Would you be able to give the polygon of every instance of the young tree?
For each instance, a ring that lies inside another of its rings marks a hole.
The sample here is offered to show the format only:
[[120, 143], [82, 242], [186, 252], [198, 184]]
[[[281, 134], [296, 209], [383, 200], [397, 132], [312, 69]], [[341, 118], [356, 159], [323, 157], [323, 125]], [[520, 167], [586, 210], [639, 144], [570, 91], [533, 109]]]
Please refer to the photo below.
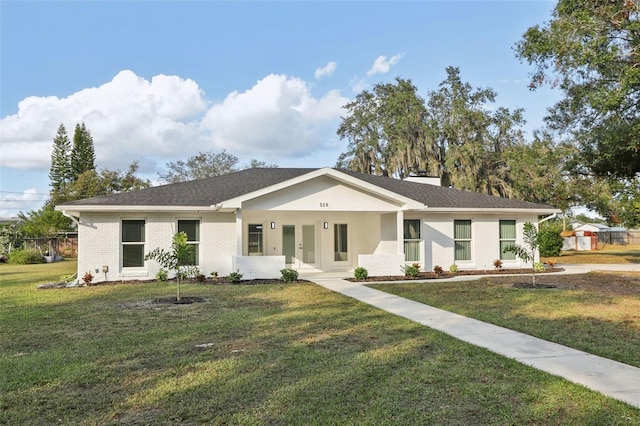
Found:
[[525, 262], [530, 262], [532, 267], [532, 282], [534, 287], [536, 287], [536, 277], [535, 262], [539, 244], [538, 237], [538, 232], [536, 226], [530, 222], [526, 222], [523, 226], [523, 237], [524, 245], [518, 245], [518, 244], [504, 248], [504, 252], [512, 252]]
[[73, 147], [71, 153], [71, 160], [72, 180], [76, 180], [81, 174], [87, 171], [96, 169], [95, 162], [95, 154], [94, 143], [90, 133], [83, 122], [82, 124], [76, 124], [73, 140]]
[[176, 276], [177, 284], [177, 294], [176, 299], [179, 303], [181, 299], [180, 288], [181, 279], [196, 272], [195, 266], [187, 265], [193, 257], [194, 253], [194, 246], [187, 243], [188, 237], [185, 232], [180, 232], [173, 235], [171, 250], [169, 251], [160, 248], [156, 248], [145, 256], [145, 260], [155, 260], [165, 269], [174, 271]]
[[53, 149], [51, 157], [51, 163], [49, 176], [51, 189], [50, 193], [54, 203], [63, 202], [64, 200], [60, 198], [66, 186], [71, 180], [72, 174], [70, 152], [71, 154], [71, 143], [68, 137], [64, 124], [61, 123], [59, 127], [56, 135], [53, 140]]
[[640, 0], [595, 1], [591, 0], [559, 0], [554, 10], [551, 21], [543, 25], [529, 28], [516, 46], [517, 56], [535, 67], [530, 86], [533, 90], [545, 84], [561, 88], [565, 97], [552, 108], [547, 119], [554, 128], [564, 131], [572, 131], [575, 138], [581, 145], [583, 164], [598, 175], [633, 178], [640, 169], [640, 59]]

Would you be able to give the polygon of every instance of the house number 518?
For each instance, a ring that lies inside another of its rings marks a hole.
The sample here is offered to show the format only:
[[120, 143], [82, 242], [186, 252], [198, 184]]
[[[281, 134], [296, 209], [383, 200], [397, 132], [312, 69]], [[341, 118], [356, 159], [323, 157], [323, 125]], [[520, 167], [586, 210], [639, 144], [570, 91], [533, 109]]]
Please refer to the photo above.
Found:
[[321, 208], [328, 208], [329, 206], [329, 204], [325, 202], [321, 202], [320, 205]]

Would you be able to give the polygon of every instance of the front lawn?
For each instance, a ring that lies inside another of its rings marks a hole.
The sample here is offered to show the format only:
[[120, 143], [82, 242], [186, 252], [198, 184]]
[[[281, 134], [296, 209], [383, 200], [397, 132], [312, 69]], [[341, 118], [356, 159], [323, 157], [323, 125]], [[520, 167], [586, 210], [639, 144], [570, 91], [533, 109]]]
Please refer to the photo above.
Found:
[[530, 281], [526, 276], [502, 277], [490, 276], [477, 281], [461, 282], [428, 282], [423, 284], [407, 283], [370, 285], [371, 287], [446, 310], [518, 331], [628, 364], [640, 367], [640, 285], [640, 272], [595, 272], [579, 275], [540, 274], [537, 279], [538, 283], [556, 285], [557, 289], [513, 289], [512, 284]]
[[45, 424], [244, 424], [631, 424], [640, 422], [640, 410], [468, 344], [309, 283], [256, 285], [183, 285], [183, 295], [202, 297], [207, 302], [188, 305], [154, 305], [151, 300], [175, 294], [174, 284], [121, 284], [69, 289], [36, 290], [36, 282], [55, 281], [61, 273], [33, 278], [30, 273], [45, 265], [14, 273], [11, 265], [0, 265], [0, 424], [40, 425]]

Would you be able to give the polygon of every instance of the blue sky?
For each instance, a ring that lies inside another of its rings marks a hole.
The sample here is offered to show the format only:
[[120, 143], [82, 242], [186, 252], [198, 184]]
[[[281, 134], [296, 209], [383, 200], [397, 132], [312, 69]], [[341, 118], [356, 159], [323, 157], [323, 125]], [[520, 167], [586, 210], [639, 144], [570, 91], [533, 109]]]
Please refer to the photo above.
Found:
[[139, 160], [143, 176], [154, 181], [167, 162], [186, 158], [200, 151], [227, 149], [245, 163], [254, 158], [287, 167], [332, 167], [347, 144], [335, 136], [344, 104], [375, 83], [392, 81], [397, 76], [411, 79], [423, 97], [439, 86], [448, 65], [460, 67], [462, 79], [475, 87], [491, 87], [499, 94], [495, 107], [524, 108], [528, 132], [541, 127], [545, 110], [559, 98], [559, 92], [547, 88], [533, 92], [527, 89], [530, 67], [514, 58], [513, 46], [528, 27], [549, 21], [555, 1], [417, 1], [407, 2], [331, 1], [277, 2], [159, 1], [63, 2], [55, 1], [0, 1], [0, 142], [0, 217], [39, 208], [47, 197], [52, 140], [61, 122], [71, 136], [76, 123], [85, 122], [94, 139], [98, 168], [125, 169], [131, 161]]

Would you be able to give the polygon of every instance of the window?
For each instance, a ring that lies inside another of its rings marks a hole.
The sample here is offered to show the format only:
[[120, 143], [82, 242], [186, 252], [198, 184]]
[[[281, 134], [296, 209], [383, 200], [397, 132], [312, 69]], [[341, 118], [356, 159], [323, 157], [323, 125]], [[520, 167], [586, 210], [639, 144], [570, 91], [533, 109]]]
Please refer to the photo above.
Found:
[[516, 220], [499, 220], [499, 235], [500, 255], [500, 259], [505, 260], [515, 260], [516, 256], [514, 252], [509, 252], [505, 253], [504, 250], [506, 247], [515, 246], [516, 242]]
[[347, 261], [348, 257], [347, 224], [334, 224], [334, 261]]
[[421, 221], [418, 219], [406, 219], [404, 222], [404, 247], [405, 261], [410, 262], [418, 262], [420, 259], [420, 250], [421, 228]]
[[454, 220], [455, 261], [467, 261], [471, 260], [471, 220]]
[[145, 235], [145, 220], [122, 220], [122, 267], [144, 267]]
[[263, 256], [263, 224], [248, 224], [248, 256]]
[[183, 266], [194, 266], [199, 264], [199, 249], [200, 237], [199, 228], [200, 220], [178, 220], [178, 232], [183, 232], [187, 234], [187, 242], [190, 246], [194, 247], [191, 258], [187, 260], [183, 263]]

